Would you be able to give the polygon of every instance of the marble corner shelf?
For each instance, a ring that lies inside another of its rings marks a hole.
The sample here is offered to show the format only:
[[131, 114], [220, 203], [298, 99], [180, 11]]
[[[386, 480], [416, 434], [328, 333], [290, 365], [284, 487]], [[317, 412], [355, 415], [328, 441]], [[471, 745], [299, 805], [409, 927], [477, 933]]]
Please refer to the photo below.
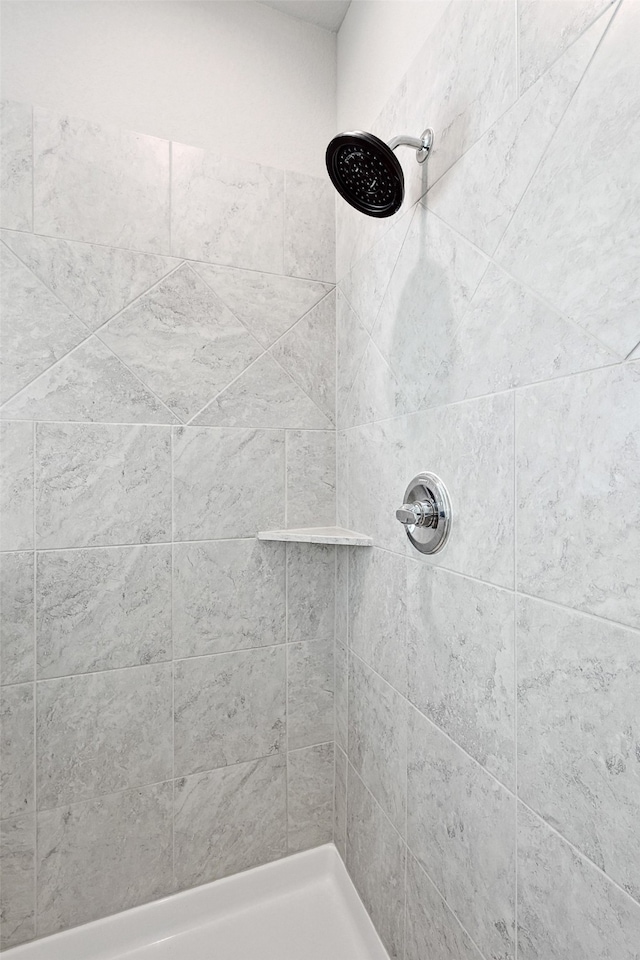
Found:
[[367, 535], [339, 527], [333, 526], [316, 527], [262, 531], [257, 534], [259, 540], [342, 545], [369, 547], [373, 546], [373, 539]]

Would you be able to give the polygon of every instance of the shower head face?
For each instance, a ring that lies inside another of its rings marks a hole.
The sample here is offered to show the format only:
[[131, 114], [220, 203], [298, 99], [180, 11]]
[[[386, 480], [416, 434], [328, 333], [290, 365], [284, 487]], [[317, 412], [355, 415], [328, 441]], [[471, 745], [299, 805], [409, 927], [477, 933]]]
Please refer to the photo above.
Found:
[[373, 134], [357, 131], [339, 134], [329, 143], [326, 153], [326, 165], [331, 180], [342, 197], [358, 211], [371, 217], [384, 218], [393, 215], [401, 207], [404, 196], [404, 177], [400, 163], [389, 146]]

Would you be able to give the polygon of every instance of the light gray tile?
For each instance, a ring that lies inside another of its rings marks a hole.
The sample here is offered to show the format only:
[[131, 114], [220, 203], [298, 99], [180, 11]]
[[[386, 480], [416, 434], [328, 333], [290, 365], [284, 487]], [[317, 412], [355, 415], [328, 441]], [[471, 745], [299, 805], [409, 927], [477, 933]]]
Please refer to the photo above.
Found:
[[93, 331], [147, 290], [178, 264], [178, 260], [112, 247], [76, 242], [29, 234], [3, 231], [2, 238], [11, 249], [55, 295]]
[[330, 293], [314, 307], [289, 331], [272, 347], [272, 355], [333, 423], [335, 416], [335, 293]]
[[42, 424], [36, 426], [36, 528], [37, 544], [40, 548], [109, 545], [163, 541], [171, 538], [170, 430], [164, 427], [132, 425]]
[[347, 431], [338, 429], [336, 439], [336, 480], [337, 484], [336, 497], [336, 518], [338, 525], [349, 529], [349, 497], [348, 474], [349, 445]]
[[541, 0], [518, 0], [517, 8], [518, 26], [519, 72], [520, 89], [524, 90], [555, 62], [606, 9], [611, 6], [613, 0], [559, 0], [552, 3]]
[[338, 286], [336, 297], [336, 330], [337, 346], [336, 351], [337, 407], [336, 414], [339, 423], [343, 420], [343, 414], [357, 374], [360, 368], [369, 340], [367, 332]]
[[288, 641], [323, 640], [333, 640], [335, 628], [335, 547], [328, 545], [287, 543], [288, 608]]
[[407, 564], [403, 557], [376, 548], [372, 550], [350, 550], [349, 577], [349, 645], [354, 652], [401, 693], [407, 694], [407, 650], [406, 646], [407, 612]]
[[374, 342], [369, 340], [344, 409], [338, 421], [338, 427], [349, 427], [400, 416], [414, 409], [415, 404], [408, 398], [410, 392], [393, 371]]
[[[632, 363], [532, 387], [522, 392], [517, 401], [518, 579], [521, 590], [633, 626], [640, 626], [640, 483], [637, 466], [640, 455], [640, 370]], [[551, 528], [555, 534], [550, 540], [543, 532]]]
[[350, 550], [346, 549], [336, 551], [336, 596], [335, 627], [335, 637], [344, 644], [348, 644], [349, 636], [349, 566]]
[[[538, 170], [495, 255], [511, 273], [545, 296], [558, 310], [575, 320], [623, 358], [637, 344], [640, 328], [638, 317], [640, 262], [640, 248], [637, 242], [637, 225], [640, 214], [640, 193], [628, 189], [634, 180], [637, 164], [629, 144], [640, 137], [640, 64], [634, 40], [640, 30], [640, 4], [622, 4], [587, 71]], [[587, 126], [599, 132], [603, 146], [584, 151], [580, 136]]]
[[342, 643], [336, 641], [335, 648], [335, 690], [334, 694], [335, 706], [335, 741], [343, 750], [347, 750], [348, 740], [348, 651]]
[[408, 679], [410, 700], [468, 753], [511, 789], [515, 789], [515, 754], [514, 731], [515, 701], [514, 677], [515, 659], [514, 624], [514, 598], [513, 593], [413, 561], [409, 566], [406, 592], [408, 609]]
[[[421, 469], [428, 469], [443, 480], [449, 492], [454, 517], [451, 538], [441, 553], [425, 560], [483, 580], [509, 587], [513, 587], [514, 561], [513, 394], [501, 394], [417, 414], [409, 418], [407, 445], [412, 468], [407, 479]], [[396, 500], [403, 494], [397, 489]], [[536, 528], [541, 529], [537, 514]], [[536, 462], [541, 461], [536, 448]]]
[[348, 753], [350, 762], [379, 803], [398, 831], [404, 836], [405, 830], [406, 795], [407, 733], [407, 702], [392, 688], [382, 680], [357, 658], [352, 656], [350, 660], [349, 680]]
[[408, 845], [482, 952], [496, 960], [509, 960], [514, 956], [515, 884], [515, 800], [487, 773], [415, 710], [411, 710], [409, 724], [408, 799]]
[[290, 644], [288, 651], [288, 743], [291, 750], [332, 740], [334, 736], [334, 649], [331, 641], [321, 640]]
[[0, 269], [2, 277], [1, 320], [1, 333], [3, 345], [1, 369], [3, 383], [1, 397], [4, 402], [38, 376], [87, 336], [87, 329], [4, 245], [0, 245]]
[[54, 114], [36, 107], [34, 111], [34, 185], [35, 233], [162, 254], [169, 254], [169, 142], [107, 125], [101, 125]]
[[99, 333], [105, 343], [183, 420], [188, 420], [244, 370], [262, 352], [259, 344], [196, 273], [185, 263], [111, 322]]
[[269, 354], [264, 354], [207, 405], [203, 411], [194, 418], [193, 424], [227, 427], [275, 428], [327, 428], [331, 425], [329, 419], [301, 388]]
[[348, 762], [345, 754], [336, 744], [335, 749], [335, 766], [334, 823], [333, 839], [342, 859], [346, 860], [347, 805], [347, 768]]
[[326, 177], [319, 178], [288, 171], [285, 176], [285, 224], [284, 247], [284, 272], [293, 276], [328, 281], [335, 280], [335, 191]]
[[0, 555], [0, 657], [1, 681], [4, 685], [34, 680], [34, 558], [32, 552], [22, 553]]
[[482, 960], [482, 956], [472, 942], [427, 876], [414, 858], [409, 855], [407, 865], [406, 941], [406, 960], [425, 960], [432, 957], [441, 960]]
[[403, 843], [353, 769], [349, 766], [348, 773], [347, 845], [347, 866], [352, 880], [392, 960], [399, 960], [403, 956], [404, 940], [405, 850]]
[[399, 419], [364, 425], [348, 431], [348, 508], [350, 525], [373, 538], [376, 545], [398, 552], [408, 552], [406, 535], [395, 517], [395, 511], [399, 506], [408, 482], [415, 473], [427, 467], [416, 458], [413, 449], [409, 468], [405, 465], [406, 451], [406, 420]]
[[0, 818], [4, 819], [34, 812], [34, 687], [32, 682], [0, 687], [0, 726], [1, 730], [0, 771]]
[[309, 431], [287, 431], [287, 526], [291, 528], [318, 526], [332, 526], [335, 522], [336, 476], [336, 443], [335, 432], [313, 430]]
[[35, 935], [35, 858], [36, 840], [35, 817], [31, 815], [16, 818], [0, 822], [0, 867], [3, 882], [0, 897], [0, 948], [4, 950], [32, 939]]
[[37, 666], [39, 679], [145, 664], [171, 659], [171, 546], [160, 545], [48, 552], [39, 553], [37, 564]]
[[638, 726], [638, 704], [640, 700], [640, 646], [638, 633], [528, 598], [518, 598], [518, 776], [520, 797], [633, 896], [640, 901], [640, 838], [636, 828], [640, 818], [640, 765], [637, 758]]
[[175, 875], [178, 888], [185, 888], [210, 881], [278, 859], [287, 853], [286, 778], [286, 763], [284, 757], [269, 757], [186, 778], [176, 782], [175, 805]]
[[0, 166], [0, 206], [3, 226], [19, 230], [32, 230], [32, 165], [33, 157], [32, 134], [32, 112], [31, 105], [5, 100], [0, 102], [0, 140], [2, 148], [2, 156]]
[[637, 960], [640, 940], [640, 906], [609, 881], [590, 864], [578, 855], [543, 823], [519, 804], [518, 819], [518, 956], [524, 960]]
[[176, 428], [174, 435], [174, 538], [185, 540], [254, 537], [258, 531], [284, 527], [285, 432], [242, 429]]
[[37, 697], [37, 798], [39, 810], [92, 798], [119, 790], [169, 779], [172, 771], [172, 688], [170, 664], [156, 664], [147, 666], [38, 682]]
[[91, 421], [110, 422], [175, 423], [180, 422], [111, 351], [97, 338], [91, 337], [42, 374], [8, 402], [0, 414], [3, 418], [46, 421]]
[[283, 273], [283, 244], [284, 172], [260, 164], [221, 157], [194, 147], [172, 143], [172, 199], [171, 220], [172, 252], [178, 256], [274, 273]]
[[294, 750], [288, 754], [288, 852], [295, 852], [331, 842], [333, 838], [334, 747], [332, 743], [325, 743], [300, 750]]
[[258, 647], [285, 642], [285, 545], [254, 540], [237, 541], [217, 541], [174, 545], [173, 617], [175, 657], [186, 657], [217, 653], [247, 647]]
[[19, 550], [32, 548], [34, 544], [34, 469], [33, 446], [34, 427], [32, 423], [4, 422], [0, 424], [0, 463], [2, 470], [0, 477], [0, 541], [3, 550]]
[[164, 783], [43, 812], [38, 815], [38, 852], [37, 856], [38, 900], [38, 934], [42, 936], [124, 910], [169, 894], [172, 888], [172, 784]]
[[278, 753], [284, 748], [285, 726], [285, 651], [282, 647], [248, 650], [178, 661], [175, 668], [175, 766], [177, 775], [186, 775]]
[[270, 346], [332, 289], [332, 284], [297, 278], [263, 273], [211, 264], [193, 263], [193, 268], [265, 348]]

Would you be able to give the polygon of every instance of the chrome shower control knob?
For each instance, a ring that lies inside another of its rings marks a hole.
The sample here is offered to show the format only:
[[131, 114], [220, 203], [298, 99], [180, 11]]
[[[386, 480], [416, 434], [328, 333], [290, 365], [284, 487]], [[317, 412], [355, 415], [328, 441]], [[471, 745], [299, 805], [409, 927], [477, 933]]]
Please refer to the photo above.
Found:
[[403, 506], [396, 511], [396, 518], [404, 525], [407, 537], [416, 549], [425, 554], [434, 554], [444, 547], [449, 535], [452, 519], [451, 505], [447, 490], [440, 478], [433, 474], [425, 472], [415, 477], [406, 489]]

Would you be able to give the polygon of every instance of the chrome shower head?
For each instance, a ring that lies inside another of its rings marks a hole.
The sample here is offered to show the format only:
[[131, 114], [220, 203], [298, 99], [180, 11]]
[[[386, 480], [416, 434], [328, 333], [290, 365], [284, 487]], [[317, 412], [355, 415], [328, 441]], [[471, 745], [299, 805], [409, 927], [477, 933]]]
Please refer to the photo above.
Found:
[[393, 215], [401, 207], [404, 197], [404, 175], [400, 164], [393, 151], [401, 144], [415, 148], [417, 161], [423, 163], [429, 154], [433, 141], [433, 131], [428, 128], [420, 139], [402, 136], [395, 138], [387, 144], [373, 134], [361, 131], [343, 133], [332, 139], [326, 150], [326, 165], [331, 180], [342, 197], [356, 209], [369, 216], [383, 218]]

